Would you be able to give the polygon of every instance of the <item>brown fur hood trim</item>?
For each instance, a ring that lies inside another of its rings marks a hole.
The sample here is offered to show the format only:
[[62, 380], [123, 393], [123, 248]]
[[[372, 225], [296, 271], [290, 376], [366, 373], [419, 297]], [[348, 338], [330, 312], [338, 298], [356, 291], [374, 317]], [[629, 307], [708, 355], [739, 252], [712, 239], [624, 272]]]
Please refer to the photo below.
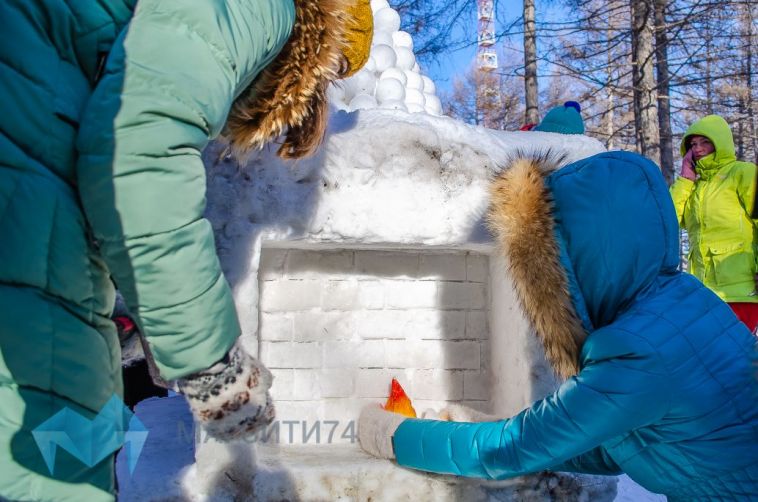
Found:
[[572, 303], [566, 271], [560, 260], [560, 249], [556, 239], [552, 197], [545, 183], [545, 177], [563, 164], [563, 159], [547, 153], [534, 158], [518, 158], [494, 179], [490, 187], [491, 203], [488, 215], [488, 224], [495, 236], [500, 250], [504, 255], [519, 298], [523, 308], [542, 342], [548, 360], [557, 374], [565, 379], [579, 372], [579, 352], [586, 337], [586, 333]]
[[337, 79], [348, 70], [343, 53], [345, 46], [346, 6], [351, 5], [355, 0], [295, 0], [296, 18], [290, 38], [274, 61], [267, 66], [250, 86], [234, 103], [227, 122], [225, 135], [229, 139], [233, 153], [242, 154], [251, 149], [260, 148], [268, 141], [279, 136], [286, 131], [284, 142], [277, 152], [281, 158], [299, 158], [313, 153], [321, 143], [325, 132], [328, 112], [326, 91], [330, 82]]

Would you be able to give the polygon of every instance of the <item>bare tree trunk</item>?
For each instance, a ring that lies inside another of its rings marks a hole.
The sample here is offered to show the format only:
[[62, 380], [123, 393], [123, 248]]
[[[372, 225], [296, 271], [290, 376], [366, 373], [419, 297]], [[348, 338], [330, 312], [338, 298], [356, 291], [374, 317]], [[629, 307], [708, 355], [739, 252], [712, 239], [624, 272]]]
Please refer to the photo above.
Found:
[[657, 98], [656, 85], [653, 70], [654, 48], [653, 19], [653, 0], [630, 0], [632, 13], [632, 53], [635, 120], [636, 135], [638, 142], [638, 151], [655, 162], [660, 164], [660, 142], [657, 107]]
[[711, 43], [711, 35], [709, 31], [705, 38], [705, 59], [706, 63], [705, 67], [706, 87], [706, 109], [708, 115], [714, 114], [713, 101], [713, 85], [711, 67], [711, 58], [710, 56], [712, 48]]
[[614, 141], [615, 134], [614, 121], [615, 90], [611, 84], [607, 88], [607, 106], [606, 121], [607, 119], [606, 128], [606, 133], [608, 137], [606, 144], [606, 148], [610, 150], [614, 149], [615, 144]]
[[536, 50], [535, 11], [535, 0], [524, 0], [523, 5], [524, 39], [524, 47], [525, 63], [524, 72], [525, 94], [525, 103], [526, 107], [525, 116], [525, 123], [539, 123], [538, 88]]
[[[606, 130], [607, 137], [606, 148], [610, 150], [614, 149], [614, 138], [615, 134], [614, 123], [615, 113], [614, 115], [615, 97], [615, 91], [613, 75], [612, 54], [610, 50], [606, 51], [607, 73], [607, 95]], [[609, 41], [611, 37], [610, 28], [606, 32], [606, 37]]]
[[750, 144], [752, 148], [753, 160], [755, 163], [755, 157], [758, 156], [758, 140], [756, 126], [755, 109], [755, 103], [753, 99], [753, 83], [752, 74], [753, 66], [752, 61], [753, 55], [754, 39], [753, 26], [754, 20], [753, 5], [749, 3], [744, 5], [745, 13], [743, 21], [744, 24], [746, 43], [744, 44], [746, 53], [745, 53], [746, 77], [747, 91], [746, 102], [748, 121], [748, 132], [750, 135]]
[[734, 136], [734, 140], [737, 158], [741, 159], [745, 158], [750, 147], [751, 143], [751, 132], [750, 127], [751, 123], [750, 116], [752, 110], [749, 109], [752, 90], [750, 86], [751, 77], [748, 73], [751, 63], [748, 59], [748, 54], [752, 51], [749, 47], [744, 49], [746, 58], [741, 62], [741, 77], [745, 77], [745, 88], [739, 93], [737, 123], [737, 130]]
[[668, 41], [666, 21], [665, 17], [668, 0], [655, 0], [655, 46], [657, 83], [658, 121], [660, 132], [660, 166], [666, 182], [670, 185], [674, 179], [673, 142], [672, 135], [670, 105], [670, 76], [668, 64]]

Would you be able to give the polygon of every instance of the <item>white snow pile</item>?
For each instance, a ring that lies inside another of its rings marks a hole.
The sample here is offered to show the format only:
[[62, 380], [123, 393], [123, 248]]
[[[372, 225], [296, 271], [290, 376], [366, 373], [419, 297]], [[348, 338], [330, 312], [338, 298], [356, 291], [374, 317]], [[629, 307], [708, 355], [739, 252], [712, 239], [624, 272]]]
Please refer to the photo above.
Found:
[[[532, 132], [502, 132], [469, 125], [449, 118], [376, 109], [352, 113], [336, 112], [331, 118], [324, 144], [315, 156], [295, 162], [282, 161], [275, 156], [276, 145], [255, 153], [242, 165], [223, 155], [223, 145], [213, 145], [204, 152], [208, 178], [208, 203], [206, 215], [212, 222], [222, 263], [239, 249], [238, 240], [252, 236], [269, 241], [304, 241], [312, 243], [348, 243], [360, 244], [387, 243], [455, 246], [478, 241], [489, 242], [489, 236], [476, 233], [488, 202], [487, 187], [492, 175], [516, 155], [550, 150], [566, 155], [566, 161], [570, 162], [604, 151], [601, 143], [587, 136]], [[239, 275], [229, 268], [226, 272], [233, 278]]]
[[411, 112], [424, 112], [434, 115], [440, 115], [442, 111], [440, 100], [435, 93], [435, 85], [429, 77], [422, 75], [413, 50], [413, 41], [410, 34], [400, 30], [400, 18], [397, 12], [388, 4], [387, 0], [372, 0], [371, 5], [374, 16], [374, 33], [370, 56], [366, 66], [352, 76], [329, 87], [329, 99], [337, 109], [351, 111], [378, 108], [392, 109]]

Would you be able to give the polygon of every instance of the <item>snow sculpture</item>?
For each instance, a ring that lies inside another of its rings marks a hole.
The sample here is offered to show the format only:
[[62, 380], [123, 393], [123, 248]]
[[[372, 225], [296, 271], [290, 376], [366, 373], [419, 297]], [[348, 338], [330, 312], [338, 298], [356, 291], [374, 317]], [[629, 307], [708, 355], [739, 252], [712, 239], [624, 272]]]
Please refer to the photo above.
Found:
[[370, 57], [365, 67], [351, 77], [330, 86], [329, 91], [330, 100], [337, 109], [351, 111], [376, 108], [400, 110], [415, 113], [423, 112], [433, 115], [442, 115], [441, 103], [435, 92], [435, 85], [429, 77], [422, 75], [413, 50], [413, 41], [410, 34], [400, 30], [400, 18], [398, 13], [388, 4], [387, 0], [372, 0], [371, 5], [374, 16], [374, 33]]

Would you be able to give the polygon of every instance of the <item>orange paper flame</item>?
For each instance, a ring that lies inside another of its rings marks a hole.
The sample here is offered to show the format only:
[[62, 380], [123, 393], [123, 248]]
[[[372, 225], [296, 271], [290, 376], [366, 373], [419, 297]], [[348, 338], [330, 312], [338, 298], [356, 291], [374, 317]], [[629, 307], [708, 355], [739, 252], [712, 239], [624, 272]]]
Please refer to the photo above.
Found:
[[412, 418], [417, 418], [416, 412], [412, 405], [411, 401], [397, 380], [393, 377], [391, 385], [391, 390], [390, 395], [384, 407], [385, 410], [403, 415]]

